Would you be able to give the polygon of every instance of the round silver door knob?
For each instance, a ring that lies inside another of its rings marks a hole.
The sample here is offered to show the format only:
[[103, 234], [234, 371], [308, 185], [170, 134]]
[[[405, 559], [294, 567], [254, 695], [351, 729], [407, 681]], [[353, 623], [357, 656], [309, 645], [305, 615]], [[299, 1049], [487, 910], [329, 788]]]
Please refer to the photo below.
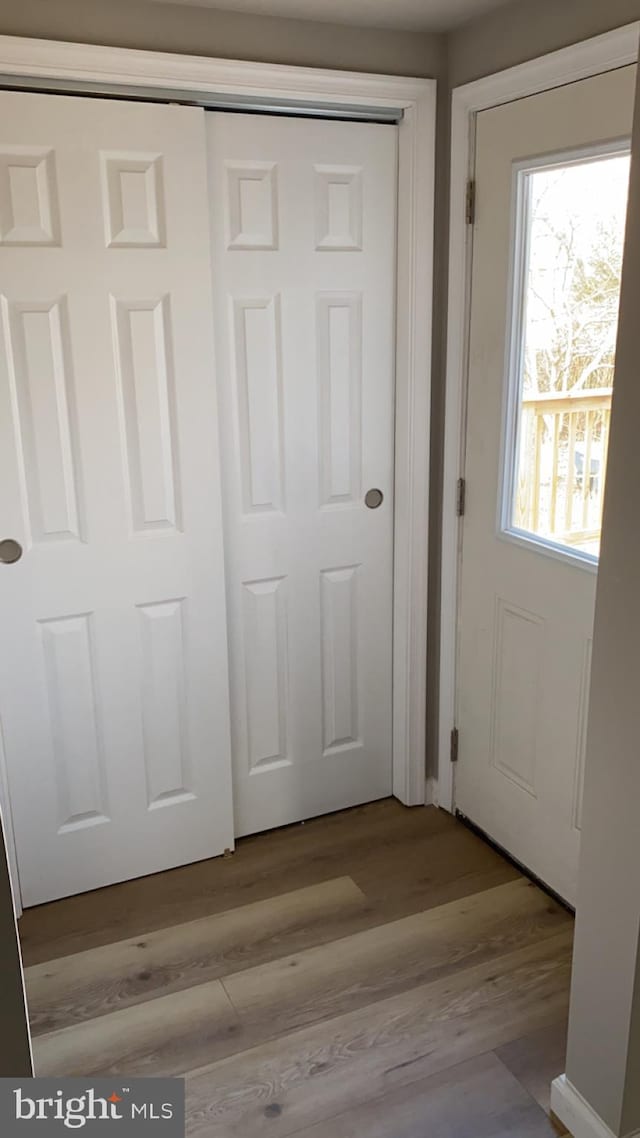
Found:
[[382, 504], [384, 497], [382, 491], [376, 488], [373, 488], [368, 490], [365, 496], [365, 505], [370, 509], [377, 509]]
[[22, 547], [19, 542], [13, 539], [5, 539], [0, 541], [0, 563], [9, 564], [15, 563], [21, 558], [23, 551]]

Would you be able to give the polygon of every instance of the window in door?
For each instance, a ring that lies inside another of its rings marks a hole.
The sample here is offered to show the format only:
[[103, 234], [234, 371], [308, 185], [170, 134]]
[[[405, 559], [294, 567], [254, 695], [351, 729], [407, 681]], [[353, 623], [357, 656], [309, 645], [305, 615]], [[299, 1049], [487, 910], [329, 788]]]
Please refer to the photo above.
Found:
[[503, 532], [588, 562], [597, 563], [604, 494], [630, 157], [626, 146], [593, 155], [567, 155], [552, 162], [519, 164], [514, 169], [514, 227], [513, 312], [511, 326], [504, 487], [501, 524]]

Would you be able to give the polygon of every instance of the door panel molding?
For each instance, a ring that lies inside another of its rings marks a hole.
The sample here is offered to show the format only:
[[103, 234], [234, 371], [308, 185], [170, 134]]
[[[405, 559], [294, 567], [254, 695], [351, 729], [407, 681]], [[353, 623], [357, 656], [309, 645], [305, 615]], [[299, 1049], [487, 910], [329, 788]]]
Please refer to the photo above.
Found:
[[464, 476], [465, 457], [464, 450], [470, 314], [470, 280], [473, 229], [467, 218], [469, 180], [474, 169], [476, 116], [480, 111], [638, 62], [640, 22], [634, 22], [612, 31], [453, 89], [451, 110], [450, 211], [448, 304], [443, 490], [443, 519], [441, 576], [438, 760], [438, 800], [441, 807], [452, 811], [454, 803], [453, 770], [451, 760], [451, 731], [457, 719], [457, 677], [460, 522], [457, 510], [458, 480]]
[[[426, 727], [429, 456], [431, 386], [432, 302], [436, 97], [436, 80], [431, 80], [214, 59], [0, 35], [0, 73], [8, 84], [78, 93], [112, 92], [169, 96], [173, 92], [208, 105], [256, 105], [330, 115], [341, 112], [399, 122], [396, 371], [393, 698], [393, 794], [406, 805], [424, 804]], [[354, 181], [351, 175], [350, 192], [354, 197]]]

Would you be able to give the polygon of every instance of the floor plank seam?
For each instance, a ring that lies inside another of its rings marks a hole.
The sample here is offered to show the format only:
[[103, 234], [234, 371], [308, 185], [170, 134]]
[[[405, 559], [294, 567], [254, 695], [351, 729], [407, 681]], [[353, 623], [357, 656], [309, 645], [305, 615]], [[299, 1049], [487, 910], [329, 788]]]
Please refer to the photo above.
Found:
[[127, 883], [25, 915], [33, 965], [25, 970], [33, 992], [33, 1020], [56, 1026], [34, 1033], [34, 1048], [46, 1062], [82, 1073], [176, 1074], [186, 1078], [189, 1138], [381, 1138], [422, 1138], [443, 1109], [442, 1138], [455, 1138], [444, 1102], [458, 1119], [466, 1091], [479, 1106], [485, 1138], [554, 1138], [544, 1101], [550, 1072], [560, 1065], [569, 986], [572, 921], [483, 842], [451, 818], [386, 803], [249, 840], [236, 860], [189, 865], [156, 878]]

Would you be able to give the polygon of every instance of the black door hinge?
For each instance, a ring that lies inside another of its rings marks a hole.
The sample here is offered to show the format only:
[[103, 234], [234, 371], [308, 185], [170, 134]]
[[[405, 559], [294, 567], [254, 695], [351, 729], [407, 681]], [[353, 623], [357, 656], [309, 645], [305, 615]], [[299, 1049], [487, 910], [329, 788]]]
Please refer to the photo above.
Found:
[[475, 225], [476, 209], [476, 184], [474, 180], [470, 179], [467, 184], [466, 199], [466, 221], [468, 225]]
[[450, 761], [455, 764], [458, 760], [459, 748], [459, 731], [457, 727], [454, 727], [451, 732]]
[[466, 497], [466, 480], [463, 478], [459, 478], [457, 483], [456, 502], [456, 515], [461, 518], [465, 513]]

